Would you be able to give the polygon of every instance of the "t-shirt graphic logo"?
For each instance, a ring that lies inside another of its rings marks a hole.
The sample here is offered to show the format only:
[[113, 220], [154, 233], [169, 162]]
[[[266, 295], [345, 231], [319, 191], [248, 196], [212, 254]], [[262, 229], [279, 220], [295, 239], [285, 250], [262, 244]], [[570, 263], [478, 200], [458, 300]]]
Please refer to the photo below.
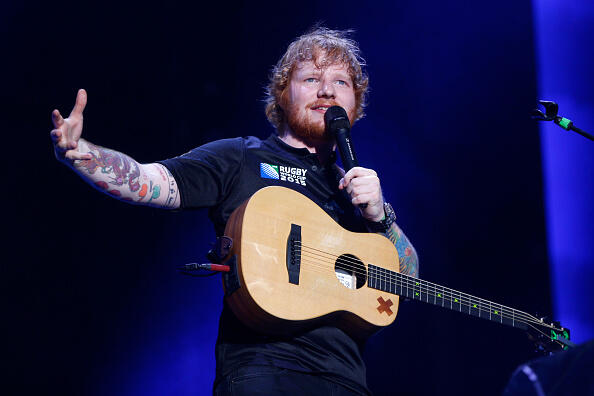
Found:
[[273, 165], [266, 163], [260, 163], [260, 174], [262, 178], [275, 179], [279, 180], [279, 169], [278, 165]]
[[292, 167], [285, 166], [281, 165], [274, 165], [266, 163], [260, 163], [260, 174], [262, 178], [273, 179], [299, 184], [306, 187], [306, 177], [307, 169]]

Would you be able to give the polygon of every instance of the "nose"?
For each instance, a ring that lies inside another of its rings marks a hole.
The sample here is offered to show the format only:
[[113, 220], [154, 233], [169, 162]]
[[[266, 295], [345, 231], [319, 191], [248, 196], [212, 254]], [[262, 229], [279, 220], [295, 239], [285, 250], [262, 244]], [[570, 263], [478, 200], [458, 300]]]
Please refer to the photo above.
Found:
[[320, 98], [335, 98], [335, 89], [333, 84], [329, 81], [325, 79], [323, 79], [320, 84], [320, 85], [317, 96]]

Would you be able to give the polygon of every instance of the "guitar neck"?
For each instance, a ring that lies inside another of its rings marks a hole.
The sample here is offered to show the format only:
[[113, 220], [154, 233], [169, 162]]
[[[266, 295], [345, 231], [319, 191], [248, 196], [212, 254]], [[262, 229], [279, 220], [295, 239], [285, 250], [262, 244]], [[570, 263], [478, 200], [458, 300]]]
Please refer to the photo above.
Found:
[[529, 323], [540, 322], [537, 318], [527, 313], [455, 290], [403, 274], [373, 265], [368, 265], [368, 287], [411, 299], [420, 301], [503, 324], [526, 330]]

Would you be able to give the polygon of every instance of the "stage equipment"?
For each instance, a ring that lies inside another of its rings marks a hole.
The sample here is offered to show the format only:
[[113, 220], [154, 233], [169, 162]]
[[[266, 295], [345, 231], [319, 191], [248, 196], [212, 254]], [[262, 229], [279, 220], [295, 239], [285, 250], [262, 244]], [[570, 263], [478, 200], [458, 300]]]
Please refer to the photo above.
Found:
[[572, 121], [564, 117], [558, 115], [558, 109], [559, 107], [557, 103], [550, 101], [539, 100], [539, 102], [545, 109], [545, 113], [538, 109], [534, 109], [531, 113], [532, 118], [539, 121], [552, 121], [564, 129], [573, 131], [585, 137], [590, 140], [594, 141], [594, 136], [575, 126]]

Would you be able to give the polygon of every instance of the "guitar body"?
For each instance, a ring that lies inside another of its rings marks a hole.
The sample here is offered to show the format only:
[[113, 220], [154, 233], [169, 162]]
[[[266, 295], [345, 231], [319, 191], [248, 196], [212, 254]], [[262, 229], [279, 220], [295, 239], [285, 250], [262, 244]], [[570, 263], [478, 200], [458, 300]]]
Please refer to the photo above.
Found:
[[223, 275], [226, 301], [237, 317], [249, 327], [263, 334], [284, 336], [326, 324], [339, 327], [354, 337], [362, 339], [393, 322], [396, 316], [400, 296], [528, 331], [540, 351], [549, 351], [574, 347], [569, 337], [569, 331], [557, 322], [547, 323], [533, 315], [399, 272], [397, 250], [385, 236], [368, 233], [355, 233], [345, 230], [313, 202], [301, 194], [286, 188], [274, 186], [261, 189], [232, 213], [225, 230], [226, 236], [232, 239], [232, 246], [227, 255], [228, 239], [221, 251], [230, 270]]
[[[234, 212], [227, 223], [225, 235], [233, 239], [233, 246], [229, 256], [236, 261], [234, 272], [239, 287], [234, 290], [226, 290], [226, 299], [236, 316], [248, 326], [261, 333], [285, 335], [328, 323], [338, 326], [354, 336], [366, 336], [395, 321], [399, 296], [368, 287], [366, 277], [367, 265], [371, 264], [398, 272], [398, 255], [395, 247], [388, 239], [380, 235], [368, 233], [355, 233], [345, 230], [313, 202], [301, 194], [283, 187], [268, 187], [258, 191]], [[336, 272], [336, 266], [357, 272], [356, 287], [349, 288], [339, 281]], [[297, 277], [289, 275], [289, 269], [294, 268], [288, 253], [294, 245], [296, 250], [292, 256], [297, 261], [298, 267]], [[299, 229], [299, 242], [292, 245], [290, 235]]]

